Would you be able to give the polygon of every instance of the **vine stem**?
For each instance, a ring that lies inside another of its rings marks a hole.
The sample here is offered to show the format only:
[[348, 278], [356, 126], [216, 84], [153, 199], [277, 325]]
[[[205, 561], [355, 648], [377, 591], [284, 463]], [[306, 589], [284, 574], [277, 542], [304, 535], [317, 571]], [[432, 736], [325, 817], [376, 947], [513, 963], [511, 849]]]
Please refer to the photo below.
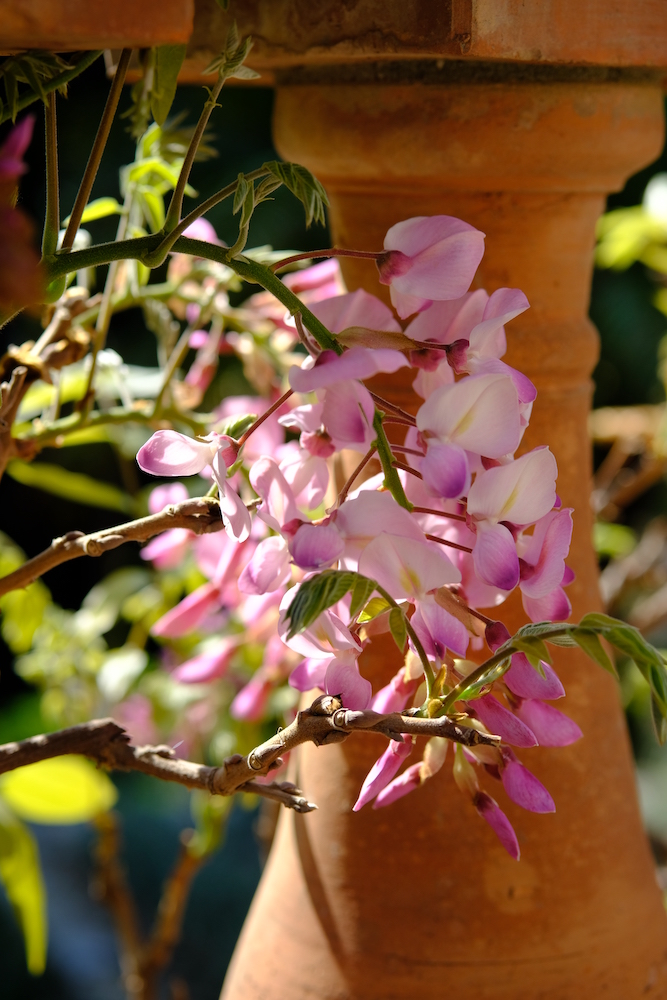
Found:
[[375, 442], [385, 479], [385, 485], [399, 505], [409, 511], [413, 510], [412, 505], [408, 500], [397, 472], [396, 464], [391, 451], [391, 447], [385, 433], [382, 422], [383, 413], [376, 409], [373, 424], [376, 434]]
[[[485, 674], [505, 660], [509, 660], [514, 653], [522, 651], [517, 647], [511, 644], [504, 645], [491, 657], [455, 686], [449, 694], [443, 698], [438, 715], [445, 714], [461, 697], [465, 690], [482, 680]], [[555, 628], [549, 633], [542, 633], [539, 638], [545, 641], [569, 634], [572, 628], [571, 624]]]
[[397, 608], [401, 613], [405, 622], [406, 630], [412, 641], [423, 667], [427, 686], [427, 700], [430, 700], [435, 683], [436, 678], [423, 646], [405, 612], [390, 594], [381, 586], [375, 581], [373, 581], [376, 589], [392, 608]]
[[58, 161], [56, 107], [56, 98], [55, 91], [51, 91], [47, 96], [47, 101], [45, 105], [45, 136], [46, 158], [46, 207], [42, 243], [42, 255], [46, 257], [54, 254], [57, 248], [60, 225]]
[[73, 246], [83, 213], [88, 202], [115, 115], [130, 59], [132, 53], [132, 49], [124, 49], [121, 53], [98, 129], [75, 201], [62, 244], [62, 250], [68, 250]]
[[222, 74], [210, 93], [209, 99], [205, 103], [185, 156], [174, 192], [171, 199], [164, 226], [165, 232], [169, 233], [180, 223], [184, 195], [196, 154], [202, 139], [209, 120], [225, 81], [225, 77]]
[[305, 252], [289, 256], [271, 265], [271, 270], [274, 272], [290, 264], [304, 260], [328, 257], [351, 257], [377, 260], [384, 252], [377, 252], [359, 251], [336, 248], [329, 248], [322, 250]]
[[244, 433], [239, 440], [239, 448], [243, 446], [250, 435], [274, 413], [278, 409], [290, 398], [294, 391], [290, 388], [263, 413], [255, 421]]

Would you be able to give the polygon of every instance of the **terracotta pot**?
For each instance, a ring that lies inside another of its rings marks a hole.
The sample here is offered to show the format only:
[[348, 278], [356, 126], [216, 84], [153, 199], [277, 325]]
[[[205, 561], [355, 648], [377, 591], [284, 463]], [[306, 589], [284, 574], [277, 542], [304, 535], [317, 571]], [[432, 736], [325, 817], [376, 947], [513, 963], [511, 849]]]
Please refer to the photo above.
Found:
[[[456, 790], [447, 768], [421, 789], [384, 810], [350, 813], [363, 777], [383, 747], [382, 739], [356, 737], [337, 747], [301, 749], [296, 767], [298, 783], [321, 808], [305, 818], [283, 812], [272, 852], [226, 980], [223, 1000], [436, 1000], [458, 994], [489, 1000], [667, 997], [667, 925], [637, 807], [631, 758], [616, 686], [607, 675], [571, 650], [559, 650], [555, 661], [569, 694], [563, 708], [581, 725], [586, 738], [571, 748], [524, 752], [524, 760], [554, 794], [557, 814], [537, 817], [509, 804], [497, 782], [486, 782], [517, 829], [523, 860], [514, 863]], [[658, 154], [662, 140], [662, 101], [658, 85], [631, 83], [512, 82], [506, 74], [497, 84], [284, 86], [277, 92], [275, 134], [282, 156], [307, 164], [328, 187], [334, 241], [343, 246], [380, 249], [387, 226], [406, 217], [446, 212], [463, 218], [487, 232], [487, 249], [478, 277], [483, 287], [518, 286], [527, 294], [533, 308], [510, 324], [508, 361], [532, 377], [539, 392], [525, 448], [547, 442], [558, 458], [562, 501], [577, 508], [571, 563], [578, 576], [570, 591], [575, 618], [599, 606], [588, 500], [591, 469], [586, 424], [598, 338], [587, 317], [595, 220], [603, 209], [605, 194]], [[392, 645], [377, 643], [363, 662], [363, 671], [379, 686], [397, 669]], [[372, 264], [345, 262], [347, 282], [379, 292]], [[384, 389], [407, 404], [408, 385], [385, 382]], [[503, 616], [511, 627], [525, 620], [517, 602]]]
[[192, 32], [195, 0], [142, 0], [141, 4], [132, 0], [0, 0], [0, 50], [42, 49], [71, 52], [76, 50], [132, 47], [136, 48], [187, 42]]

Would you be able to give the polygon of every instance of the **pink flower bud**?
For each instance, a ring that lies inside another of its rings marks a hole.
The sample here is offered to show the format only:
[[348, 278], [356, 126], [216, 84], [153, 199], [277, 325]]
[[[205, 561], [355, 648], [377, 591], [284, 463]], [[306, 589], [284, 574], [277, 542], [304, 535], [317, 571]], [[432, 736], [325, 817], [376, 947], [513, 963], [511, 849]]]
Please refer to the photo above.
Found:
[[537, 813], [555, 812], [555, 805], [550, 794], [538, 779], [520, 762], [509, 748], [502, 748], [503, 762], [501, 766], [501, 779], [506, 792], [511, 800], [526, 810]]
[[386, 750], [375, 763], [364, 780], [357, 800], [352, 811], [358, 811], [375, 797], [383, 789], [388, 785], [412, 751], [413, 746], [412, 741], [409, 739], [399, 742], [391, 740]]
[[494, 800], [486, 792], [478, 792], [472, 801], [480, 816], [486, 821], [496, 834], [502, 845], [512, 858], [518, 861], [520, 857], [520, 850], [517, 838], [514, 830], [506, 815], [502, 811]]
[[419, 787], [422, 781], [421, 774], [422, 763], [417, 763], [409, 768], [378, 793], [373, 806], [374, 809], [385, 807], [398, 800]]

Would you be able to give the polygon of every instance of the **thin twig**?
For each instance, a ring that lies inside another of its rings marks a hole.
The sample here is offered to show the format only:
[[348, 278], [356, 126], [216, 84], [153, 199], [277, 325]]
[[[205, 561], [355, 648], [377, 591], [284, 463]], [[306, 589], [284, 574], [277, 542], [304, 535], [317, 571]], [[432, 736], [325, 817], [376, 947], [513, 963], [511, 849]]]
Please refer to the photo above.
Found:
[[374, 443], [356, 467], [342, 488], [338, 496], [336, 507], [340, 507], [345, 500], [350, 489], [357, 478], [371, 459], [372, 459], [377, 450], [377, 447]]
[[400, 469], [416, 477], [416, 478], [423, 479], [423, 475], [419, 472], [407, 464], [395, 459], [392, 463], [396, 469]]
[[390, 411], [392, 413], [396, 414], [409, 422], [412, 426], [416, 426], [416, 418], [400, 407], [392, 403], [376, 393], [369, 390], [371, 396], [374, 401], [381, 409]]
[[120, 56], [104, 110], [78, 192], [62, 244], [62, 249], [66, 250], [72, 247], [86, 206], [92, 189], [115, 115], [130, 59], [132, 53], [132, 49], [123, 49]]
[[[437, 516], [464, 522], [466, 521], [466, 516], [464, 515], [455, 514], [424, 507], [414, 506], [412, 512], [415, 513], [422, 513], [435, 515]], [[393, 444], [391, 448], [396, 448]]]
[[275, 272], [290, 264], [309, 259], [339, 257], [348, 257], [363, 258], [376, 260], [385, 252], [371, 252], [348, 250], [337, 248], [323, 249], [325, 250], [303, 252], [283, 259], [269, 266], [273, 272]]
[[296, 312], [294, 315], [295, 325], [300, 342], [306, 349], [311, 356], [316, 357], [320, 354], [320, 349], [317, 344], [311, 341], [304, 326], [300, 312]]
[[274, 413], [278, 409], [290, 398], [295, 390], [290, 389], [284, 394], [256, 419], [244, 433], [238, 441], [239, 447], [243, 446], [250, 435]]
[[447, 540], [431, 534], [425, 533], [425, 538], [431, 541], [469, 553], [472, 553], [472, 548]]
[[45, 107], [45, 137], [46, 159], [46, 205], [42, 244], [42, 255], [46, 257], [56, 252], [60, 225], [58, 158], [56, 112], [56, 94], [53, 90], [48, 95]]
[[466, 746], [499, 744], [500, 738], [460, 724], [448, 717], [428, 718], [406, 716], [396, 713], [384, 715], [369, 710], [353, 711], [343, 708], [339, 698], [322, 695], [307, 709], [299, 712], [294, 721], [244, 757], [237, 753], [226, 759], [219, 768], [179, 759], [169, 746], [133, 746], [126, 731], [112, 719], [95, 720], [63, 730], [0, 746], [0, 774], [37, 761], [72, 753], [84, 755], [108, 770], [139, 771], [168, 781], [226, 796], [242, 792], [251, 792], [275, 799], [299, 812], [307, 812], [315, 808], [289, 783], [258, 784], [254, 780], [278, 766], [282, 755], [304, 743], [311, 742], [318, 746], [344, 741], [352, 732], [375, 733], [394, 740], [404, 734], [443, 737]]
[[0, 596], [14, 590], [24, 588], [50, 570], [63, 563], [86, 555], [96, 557], [129, 541], [143, 542], [154, 536], [172, 528], [185, 528], [199, 534], [214, 532], [223, 528], [218, 501], [212, 498], [199, 497], [166, 507], [162, 512], [86, 535], [81, 532], [73, 531], [53, 540], [49, 548], [26, 562], [16, 570], [0, 579]]

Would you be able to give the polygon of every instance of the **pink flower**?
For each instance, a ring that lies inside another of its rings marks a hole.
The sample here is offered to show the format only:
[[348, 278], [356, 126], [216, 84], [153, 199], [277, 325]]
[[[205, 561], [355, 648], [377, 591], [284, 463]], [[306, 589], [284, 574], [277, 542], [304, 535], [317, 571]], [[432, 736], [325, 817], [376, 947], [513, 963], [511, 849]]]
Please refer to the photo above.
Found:
[[392, 303], [401, 319], [423, 310], [435, 300], [457, 299], [467, 291], [484, 253], [484, 234], [458, 219], [447, 216], [430, 216], [409, 219], [390, 227], [384, 242], [386, 252], [377, 260], [381, 283], [389, 285]]
[[345, 651], [336, 655], [328, 664], [324, 679], [324, 689], [327, 694], [340, 697], [344, 707], [353, 710], [363, 710], [369, 707], [372, 694], [372, 684], [360, 675], [355, 651]]
[[337, 529], [346, 542], [343, 563], [346, 569], [357, 569], [359, 557], [364, 549], [378, 534], [378, 525], [385, 532], [393, 536], [401, 536], [420, 542], [424, 541], [423, 532], [413, 515], [398, 505], [389, 492], [379, 492], [373, 489], [364, 489], [359, 492], [357, 496], [349, 498], [333, 515]]
[[469, 636], [466, 628], [459, 620], [437, 604], [433, 597], [428, 596], [423, 598], [418, 602], [415, 613], [411, 619], [411, 623], [428, 656], [442, 662], [447, 649], [464, 658], [468, 647]]
[[183, 235], [186, 237], [199, 240], [217, 245], [222, 245], [212, 224], [204, 218], [200, 217], [193, 222], [184, 230]]
[[351, 327], [365, 327], [373, 330], [401, 332], [401, 328], [389, 308], [379, 298], [359, 288], [354, 292], [319, 301], [311, 306], [311, 311], [332, 333], [337, 334]]
[[264, 713], [273, 685], [272, 681], [266, 678], [260, 669], [238, 693], [230, 705], [229, 712], [232, 717], [239, 720], [252, 722], [259, 721]]
[[547, 790], [537, 778], [520, 762], [509, 748], [502, 747], [502, 753], [501, 778], [504, 789], [511, 800], [526, 810], [538, 813], [555, 812], [555, 805], [551, 796]]
[[503, 675], [503, 680], [512, 693], [524, 699], [538, 699], [555, 700], [565, 695], [565, 691], [561, 682], [554, 670], [548, 663], [541, 661], [543, 675], [533, 668], [524, 653], [517, 653], [512, 656], [510, 669]]
[[137, 462], [142, 470], [150, 474], [169, 476], [194, 475], [210, 465], [220, 493], [220, 508], [225, 530], [240, 542], [248, 537], [251, 525], [249, 512], [237, 494], [226, 485], [227, 468], [225, 458], [234, 461], [235, 452], [230, 440], [223, 435], [212, 434], [201, 440], [191, 438], [172, 430], [159, 430], [142, 446], [137, 455]]
[[28, 169], [22, 158], [31, 141], [35, 119], [34, 115], [30, 114], [25, 117], [12, 128], [0, 149], [0, 184], [4, 185], [8, 181], [14, 182]]
[[340, 558], [344, 549], [344, 541], [333, 524], [312, 524], [302, 523], [289, 542], [289, 550], [296, 565], [305, 570], [318, 570], [329, 566]]
[[[388, 714], [402, 711], [410, 699], [414, 695], [422, 680], [423, 672], [419, 673], [416, 677], [410, 676], [406, 667], [401, 667], [388, 684], [374, 694], [371, 704], [372, 710], [382, 714]], [[412, 620], [414, 624], [414, 615]]]
[[473, 798], [473, 803], [480, 816], [486, 821], [496, 834], [502, 845], [512, 858], [518, 861], [520, 857], [520, 849], [514, 829], [506, 816], [492, 798], [487, 793], [479, 791]]
[[506, 708], [490, 694], [488, 694], [467, 704], [468, 713], [478, 717], [490, 733], [500, 736], [504, 742], [520, 747], [532, 747], [539, 744], [536, 736], [529, 727], [527, 720], [523, 721]]
[[358, 811], [369, 802], [395, 777], [402, 764], [412, 752], [413, 744], [411, 739], [406, 740], [402, 737], [401, 742], [391, 740], [387, 748], [373, 766], [364, 780], [357, 800], [353, 807], [353, 811]]
[[392, 373], [403, 367], [408, 367], [409, 363], [401, 352], [391, 349], [373, 349], [362, 347], [354, 347], [337, 356], [334, 351], [323, 351], [313, 365], [299, 367], [293, 366], [289, 369], [288, 376], [291, 387], [297, 392], [308, 392], [327, 388], [337, 383], [351, 379], [364, 380], [380, 372]]
[[151, 633], [162, 638], [174, 638], [182, 636], [195, 629], [212, 611], [220, 606], [219, 586], [209, 582], [196, 589], [178, 604], [159, 619], [151, 628]]
[[221, 677], [226, 673], [230, 661], [239, 644], [238, 637], [223, 637], [212, 647], [179, 665], [172, 673], [172, 677], [179, 682], [189, 684], [208, 683]]
[[418, 541], [395, 535], [390, 535], [382, 531], [364, 549], [359, 560], [359, 572], [375, 580], [397, 600], [406, 599], [412, 601], [422, 598], [427, 592], [449, 583], [460, 582], [460, 573], [438, 546], [425, 540]]
[[314, 658], [310, 657], [302, 660], [294, 669], [291, 673], [288, 681], [289, 685], [297, 690], [304, 692], [310, 691], [315, 688], [319, 688], [324, 691], [325, 678], [328, 665], [331, 661], [331, 658]]
[[238, 583], [239, 590], [245, 594], [253, 594], [257, 595], [276, 590], [289, 580], [291, 574], [288, 549], [285, 540], [280, 536], [272, 536], [265, 539], [258, 544], [252, 557], [241, 573]]
[[565, 508], [558, 511], [550, 511], [537, 522], [531, 536], [522, 535], [518, 547], [520, 559], [521, 579], [520, 586], [523, 593], [530, 597], [536, 598], [545, 596], [561, 585], [566, 568], [564, 560], [569, 551], [572, 533], [572, 509]]
[[170, 569], [180, 565], [190, 547], [191, 542], [195, 535], [187, 529], [170, 529], [150, 540], [141, 550], [139, 554], [141, 559], [152, 562], [157, 569]]
[[167, 506], [180, 503], [188, 499], [189, 494], [183, 483], [178, 482], [158, 486], [151, 491], [148, 502], [148, 509], [151, 514], [155, 514], [161, 512]]
[[540, 700], [524, 700], [516, 710], [517, 716], [525, 722], [535, 734], [541, 745], [550, 747], [565, 746], [572, 744], [582, 738], [583, 734], [579, 726], [571, 719], [563, 713]]

